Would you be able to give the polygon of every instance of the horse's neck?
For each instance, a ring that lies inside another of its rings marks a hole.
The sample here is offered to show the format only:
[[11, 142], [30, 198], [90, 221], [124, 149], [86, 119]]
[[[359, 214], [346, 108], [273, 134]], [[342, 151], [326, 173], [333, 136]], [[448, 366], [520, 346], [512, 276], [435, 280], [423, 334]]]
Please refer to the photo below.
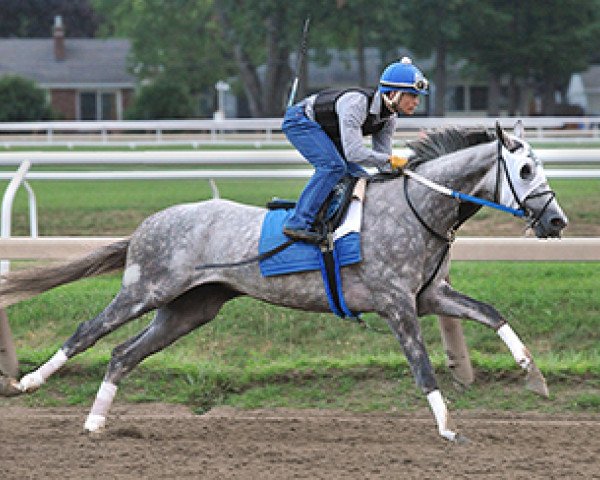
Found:
[[[459, 151], [422, 164], [417, 170], [419, 174], [435, 182], [457, 191], [493, 200], [495, 179], [496, 146], [493, 142]], [[394, 181], [382, 184], [372, 192], [375, 198], [371, 205], [376, 205], [379, 210], [373, 214], [382, 214], [392, 217], [397, 216], [397, 220], [401, 225], [405, 219], [414, 217], [404, 199], [403, 188], [408, 188], [408, 195], [419, 216], [429, 226], [443, 236], [458, 222], [457, 200], [448, 196], [441, 195], [429, 188], [409, 179], [404, 183], [403, 178]], [[404, 208], [398, 208], [400, 204]]]
[[454, 190], [492, 200], [495, 190], [495, 175], [497, 160], [497, 142], [490, 142], [452, 153], [426, 163], [419, 171], [423, 176]]

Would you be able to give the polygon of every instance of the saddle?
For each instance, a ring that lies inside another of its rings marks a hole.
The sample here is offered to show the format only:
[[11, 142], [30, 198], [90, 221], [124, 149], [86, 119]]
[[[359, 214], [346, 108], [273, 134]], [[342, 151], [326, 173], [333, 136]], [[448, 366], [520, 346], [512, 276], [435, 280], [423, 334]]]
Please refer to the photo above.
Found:
[[[321, 255], [320, 264], [323, 282], [331, 310], [338, 316], [358, 319], [360, 315], [351, 311], [347, 306], [342, 292], [340, 269], [341, 263], [338, 252], [334, 244], [334, 232], [342, 223], [352, 200], [355, 187], [360, 178], [348, 175], [341, 179], [329, 195], [317, 214], [313, 227], [316, 231], [322, 233], [322, 240], [318, 247]], [[289, 200], [275, 198], [266, 204], [269, 210], [294, 209], [296, 202]]]

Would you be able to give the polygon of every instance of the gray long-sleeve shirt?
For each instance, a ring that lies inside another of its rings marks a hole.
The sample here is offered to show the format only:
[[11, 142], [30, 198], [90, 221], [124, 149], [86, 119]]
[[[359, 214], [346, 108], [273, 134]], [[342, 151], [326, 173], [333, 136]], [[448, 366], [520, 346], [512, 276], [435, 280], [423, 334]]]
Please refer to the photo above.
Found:
[[[341, 141], [345, 156], [348, 161], [358, 163], [364, 166], [371, 166], [386, 170], [389, 165], [388, 160], [392, 152], [392, 137], [395, 130], [396, 120], [396, 114], [381, 120], [381, 94], [377, 91], [369, 108], [368, 112], [376, 116], [376, 121], [384, 122], [384, 127], [378, 132], [371, 135], [372, 141], [372, 148], [365, 147], [361, 128], [367, 119], [367, 106], [368, 98], [362, 93], [355, 91], [349, 91], [340, 96], [336, 101], [335, 109], [339, 118]], [[299, 102], [304, 105], [307, 117], [315, 121], [313, 106], [317, 95], [313, 95]]]

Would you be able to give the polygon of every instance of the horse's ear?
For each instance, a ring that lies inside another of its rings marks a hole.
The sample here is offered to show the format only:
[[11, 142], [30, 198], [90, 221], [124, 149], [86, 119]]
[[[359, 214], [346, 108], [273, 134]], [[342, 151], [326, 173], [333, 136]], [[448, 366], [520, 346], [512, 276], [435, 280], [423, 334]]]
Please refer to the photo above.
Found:
[[515, 143], [506, 133], [502, 128], [500, 125], [499, 121], [496, 121], [496, 126], [495, 124], [497, 138], [499, 139], [506, 149], [511, 150], [515, 147]]
[[515, 124], [515, 125], [513, 130], [516, 137], [522, 140], [526, 139], [525, 138], [525, 129], [522, 121], [518, 120]]
[[496, 135], [497, 137], [506, 148], [507, 145], [507, 137], [504, 131], [500, 125], [500, 122], [497, 120], [495, 124]]

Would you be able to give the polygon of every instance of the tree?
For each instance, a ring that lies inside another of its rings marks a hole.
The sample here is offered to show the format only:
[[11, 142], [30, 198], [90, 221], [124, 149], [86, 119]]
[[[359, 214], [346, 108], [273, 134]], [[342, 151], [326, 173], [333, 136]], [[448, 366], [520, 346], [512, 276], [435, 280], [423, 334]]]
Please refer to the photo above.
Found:
[[40, 89], [31, 81], [18, 76], [5, 76], [0, 79], [0, 122], [12, 122], [27, 121], [48, 120], [52, 118], [52, 111], [46, 101], [44, 92]]
[[[94, 4], [109, 21], [102, 33], [109, 35], [122, 35], [131, 38], [133, 46], [132, 70], [142, 79], [163, 75], [188, 84], [191, 94], [198, 95], [214, 94], [214, 86], [217, 81], [237, 77], [239, 83], [231, 85], [234, 90], [241, 89], [246, 97], [250, 114], [255, 117], [278, 116], [282, 113], [288, 96], [293, 72], [289, 62], [291, 54], [297, 51], [303, 23], [309, 13], [312, 19], [309, 45], [311, 50], [320, 52], [320, 58], [326, 62], [328, 57], [322, 54], [327, 47], [353, 48], [359, 52], [359, 59], [376, 32], [384, 30], [388, 22], [383, 9], [373, 9], [366, 0], [348, 0], [338, 6], [337, 0], [307, 0], [300, 2], [284, 2], [273, 0], [221, 0], [217, 2], [186, 0], [149, 0], [142, 2], [135, 0], [95, 0]], [[302, 96], [305, 83], [301, 81], [298, 98]], [[357, 78], [357, 83], [364, 82], [365, 73], [362, 67], [362, 80]], [[395, 3], [390, 0], [381, 0], [386, 5]], [[357, 18], [365, 18], [357, 23]]]
[[[564, 89], [571, 72], [583, 69], [590, 54], [592, 40], [598, 35], [599, 0], [531, 0], [527, 2], [520, 0], [381, 0], [374, 4], [367, 0], [304, 0], [297, 2], [267, 0], [93, 0], [96, 7], [109, 21], [102, 31], [106, 34], [125, 36], [133, 41], [133, 53], [131, 67], [141, 80], [165, 77], [185, 83], [192, 95], [211, 99], [205, 113], [214, 111], [215, 85], [217, 81], [234, 79], [231, 89], [244, 92], [250, 114], [255, 117], [282, 115], [293, 75], [290, 59], [297, 50], [304, 20], [309, 13], [312, 19], [309, 45], [312, 58], [327, 64], [331, 49], [356, 50], [359, 63], [358, 84], [366, 84], [365, 49], [376, 46], [380, 52], [382, 66], [396, 59], [401, 47], [408, 48], [421, 58], [434, 57], [433, 72], [425, 71], [435, 85], [434, 115], [444, 115], [448, 61], [468, 59], [469, 72], [489, 80], [491, 91], [490, 113], [497, 112], [500, 80], [508, 79], [512, 94], [511, 111], [516, 112], [526, 101], [528, 87], [544, 91], [548, 113], [556, 89]], [[301, 75], [299, 98], [303, 95], [305, 71]]]
[[469, 8], [474, 2], [470, 0], [422, 0], [418, 1], [403, 2], [399, 7], [402, 16], [407, 22], [408, 26], [402, 34], [406, 44], [417, 56], [426, 57], [433, 54], [435, 59], [433, 82], [435, 86], [434, 115], [442, 117], [445, 113], [445, 97], [447, 81], [447, 67], [448, 57], [460, 58], [460, 53], [457, 47], [461, 34], [461, 25], [465, 15], [469, 16]]
[[[511, 114], [528, 112], [529, 91], [533, 90], [542, 96], [542, 114], [551, 115], [556, 112], [555, 93], [566, 88], [572, 74], [585, 69], [591, 56], [596, 49], [600, 31], [599, 2], [595, 0], [573, 0], [566, 2], [559, 0], [534, 0], [527, 2], [516, 0], [494, 0], [472, 4], [470, 10], [476, 13], [464, 19], [460, 46], [464, 56], [481, 72], [490, 77], [490, 85], [496, 85], [501, 77], [509, 79], [509, 110]], [[497, 105], [492, 101], [489, 114], [497, 114]]]
[[[382, 69], [391, 62], [399, 60], [398, 55], [398, 48], [404, 46], [402, 33], [407, 27], [406, 21], [402, 16], [392, 13], [398, 11], [398, 0], [379, 0], [375, 6], [371, 0], [335, 0], [335, 9], [330, 5], [317, 20], [322, 24], [314, 42], [317, 48], [347, 50], [355, 52], [358, 65], [358, 76], [356, 84], [365, 87], [373, 87], [367, 83], [367, 48], [373, 48], [379, 51], [379, 62]], [[390, 17], [394, 17], [393, 28], [390, 28]]]
[[130, 68], [140, 80], [152, 80], [158, 78], [166, 78], [184, 85], [192, 96], [202, 100], [206, 107], [204, 111], [194, 111], [195, 114], [209, 115], [214, 110], [213, 105], [214, 86], [217, 81], [225, 79], [234, 74], [235, 70], [228, 47], [224, 45], [219, 36], [219, 31], [214, 17], [212, 0], [149, 0], [141, 2], [136, 0], [122, 0], [118, 2], [111, 0], [94, 0], [94, 6], [104, 15], [107, 20], [100, 30], [102, 35], [128, 37], [132, 43], [132, 56], [130, 62]]
[[126, 119], [154, 120], [157, 119], [169, 119], [188, 118], [194, 115], [193, 101], [192, 97], [184, 84], [165, 77], [157, 79], [155, 82], [144, 86], [138, 91], [131, 106], [126, 112]]
[[88, 0], [0, 0], [0, 37], [38, 37], [43, 38], [52, 36], [52, 28], [55, 15], [61, 15], [65, 26], [67, 35], [71, 37], [93, 37], [98, 29], [100, 19], [91, 6]]
[[279, 116], [283, 110], [292, 72], [289, 65], [290, 52], [297, 46], [304, 19], [310, 11], [310, 4], [316, 4], [320, 2], [279, 2], [275, 0], [253, 0], [249, 9], [244, 0], [221, 0], [215, 3], [216, 16], [224, 42], [230, 45], [252, 116], [257, 117], [266, 117]]
[[596, 50], [600, 31], [600, 22], [599, 3], [595, 0], [572, 0], [568, 2], [558, 0], [534, 1], [527, 11], [520, 10], [522, 15], [516, 18], [524, 51], [514, 59], [518, 62], [522, 62], [529, 67], [529, 77], [541, 95], [544, 115], [556, 115], [555, 92], [565, 90], [572, 74], [585, 69], [591, 52]]

